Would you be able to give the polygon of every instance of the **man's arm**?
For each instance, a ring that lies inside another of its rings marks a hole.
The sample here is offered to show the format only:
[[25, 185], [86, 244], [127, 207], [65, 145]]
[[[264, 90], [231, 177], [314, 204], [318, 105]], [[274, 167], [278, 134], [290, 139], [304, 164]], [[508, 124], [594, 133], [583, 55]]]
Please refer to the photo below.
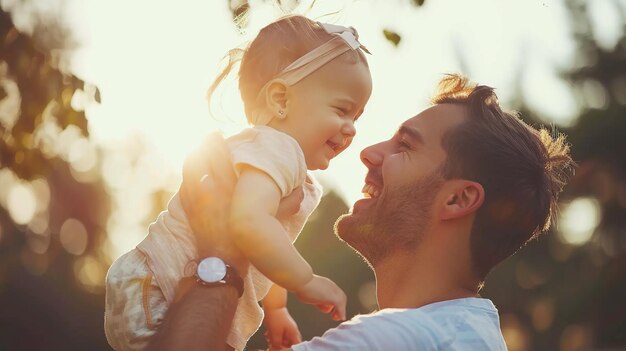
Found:
[[[243, 277], [247, 271], [248, 263], [231, 242], [226, 222], [236, 178], [231, 166], [230, 155], [223, 137], [216, 133], [206, 139], [185, 161], [183, 172], [183, 180], [180, 190], [180, 198], [196, 240], [196, 247], [199, 258], [214, 256], [219, 257], [232, 266]], [[160, 327], [148, 346], [146, 351], [171, 350], [224, 350], [227, 336], [231, 326], [238, 300], [238, 293], [235, 287], [228, 286], [208, 287], [198, 284], [195, 278], [183, 278], [177, 288], [175, 302], [171, 304]]]
[[227, 285], [208, 288], [195, 283], [195, 278], [184, 278], [178, 286], [177, 299], [170, 307], [162, 324], [146, 350], [150, 351], [183, 350], [191, 351], [224, 350], [226, 345], [226, 340], [237, 305], [238, 295], [236, 288]]

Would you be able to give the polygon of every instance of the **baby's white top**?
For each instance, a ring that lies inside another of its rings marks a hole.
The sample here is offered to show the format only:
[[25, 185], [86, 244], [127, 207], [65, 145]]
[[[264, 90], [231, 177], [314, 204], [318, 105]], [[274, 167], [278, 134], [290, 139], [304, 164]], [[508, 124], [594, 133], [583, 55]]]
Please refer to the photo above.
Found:
[[[233, 167], [237, 173], [245, 164], [264, 171], [274, 180], [280, 189], [282, 198], [288, 195], [296, 188], [303, 185], [304, 196], [299, 212], [281, 222], [292, 241], [296, 239], [310, 215], [320, 202], [322, 191], [321, 186], [307, 170], [303, 153], [297, 142], [291, 136], [267, 126], [257, 126], [245, 130], [227, 139], [233, 162]], [[149, 228], [149, 235], [136, 247], [146, 258], [146, 262], [163, 294], [166, 304], [172, 303], [178, 282], [183, 276], [184, 268], [189, 261], [198, 258], [195, 246], [195, 240], [177, 193], [171, 200], [166, 211], [162, 212], [157, 219]], [[258, 303], [267, 293], [272, 283], [252, 266], [244, 280], [244, 294], [240, 299], [233, 322], [233, 326], [227, 340], [230, 345], [239, 350], [243, 349], [248, 339], [259, 327], [264, 315]], [[114, 278], [115, 272], [109, 271], [109, 278]]]

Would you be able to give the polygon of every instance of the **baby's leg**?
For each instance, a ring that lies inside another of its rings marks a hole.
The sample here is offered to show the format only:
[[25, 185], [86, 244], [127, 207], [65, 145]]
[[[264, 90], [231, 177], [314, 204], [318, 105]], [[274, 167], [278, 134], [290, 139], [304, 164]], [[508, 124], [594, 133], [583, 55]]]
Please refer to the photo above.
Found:
[[235, 351], [235, 349], [229, 345], [227, 343], [224, 350], [227, 351]]

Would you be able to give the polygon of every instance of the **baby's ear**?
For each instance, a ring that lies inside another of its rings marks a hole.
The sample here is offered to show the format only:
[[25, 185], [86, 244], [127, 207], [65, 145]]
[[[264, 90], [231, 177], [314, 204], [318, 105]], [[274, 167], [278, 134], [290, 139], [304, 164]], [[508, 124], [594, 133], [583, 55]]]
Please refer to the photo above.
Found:
[[484, 190], [481, 184], [476, 182], [465, 180], [454, 180], [449, 193], [446, 198], [446, 201], [441, 212], [441, 219], [446, 220], [459, 218], [475, 212], [480, 208], [484, 201]]
[[266, 89], [265, 95], [266, 99], [266, 105], [267, 107], [274, 117], [281, 119], [285, 118], [287, 115], [287, 91], [289, 87], [285, 81], [281, 79], [275, 79], [270, 81]]

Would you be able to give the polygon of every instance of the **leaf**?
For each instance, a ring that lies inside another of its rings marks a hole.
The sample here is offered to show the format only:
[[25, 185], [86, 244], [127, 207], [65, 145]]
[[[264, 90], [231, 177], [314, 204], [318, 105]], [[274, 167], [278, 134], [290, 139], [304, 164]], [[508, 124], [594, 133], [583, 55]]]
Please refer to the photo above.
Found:
[[99, 89], [97, 88], [99, 87], [95, 87], [95, 89], [94, 98], [97, 103], [101, 103], [101, 94]]
[[392, 43], [396, 48], [401, 40], [401, 36], [397, 33], [393, 31], [386, 29], [385, 30], [384, 28], [383, 33], [386, 39]]

